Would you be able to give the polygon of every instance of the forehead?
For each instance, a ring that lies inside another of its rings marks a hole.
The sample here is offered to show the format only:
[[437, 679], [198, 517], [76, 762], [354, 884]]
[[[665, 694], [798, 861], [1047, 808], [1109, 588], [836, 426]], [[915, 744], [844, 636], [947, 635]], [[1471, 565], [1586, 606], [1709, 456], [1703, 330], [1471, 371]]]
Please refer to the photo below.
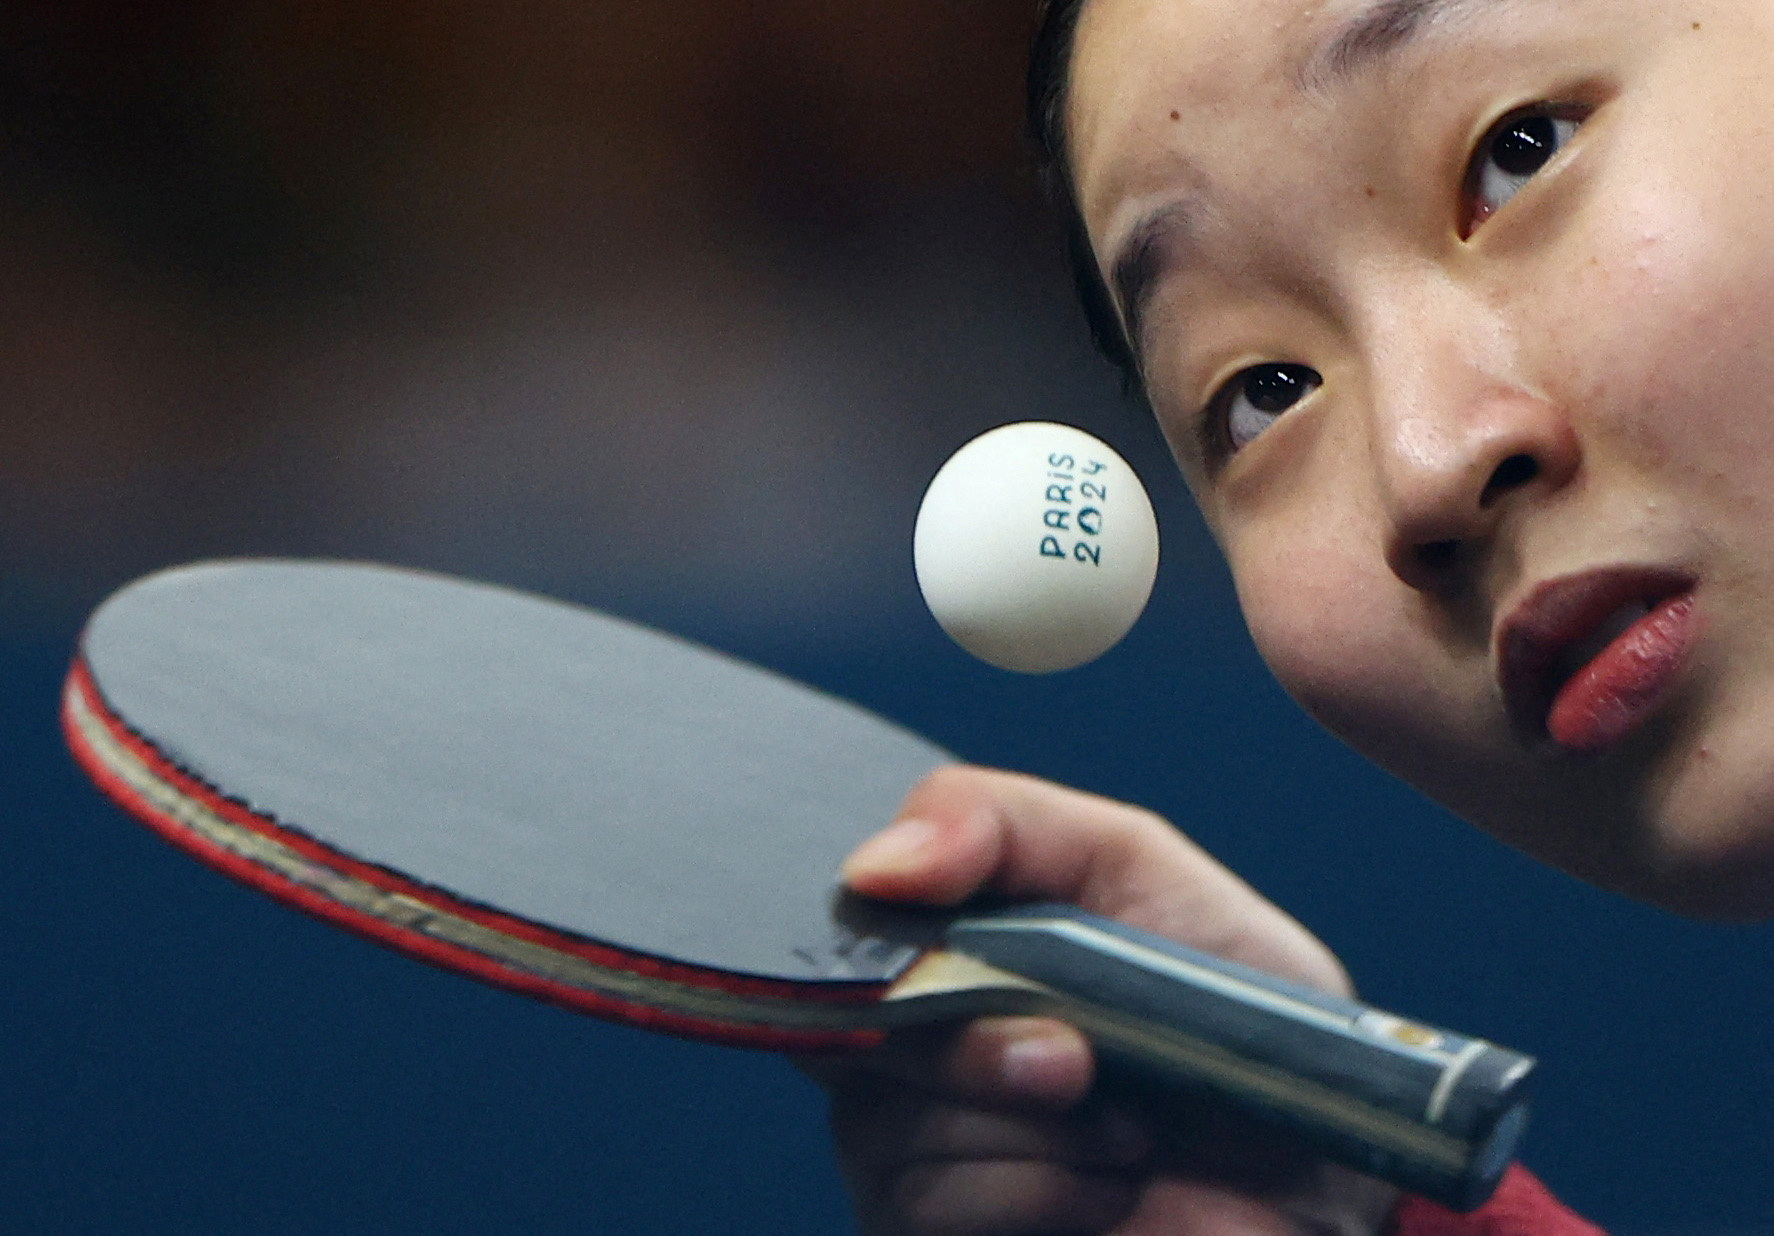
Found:
[[[1079, 24], [1069, 85], [1067, 129], [1080, 206], [1095, 233], [1110, 209], [1161, 185], [1174, 190], [1178, 178], [1190, 179], [1181, 154], [1184, 144], [1197, 146], [1256, 124], [1285, 124], [1298, 136], [1301, 125], [1334, 123], [1335, 103], [1346, 87], [1403, 58], [1395, 53], [1411, 43], [1447, 43], [1463, 29], [1488, 17], [1493, 25], [1527, 6], [1544, 18], [1547, 5], [1505, 0], [1089, 0]], [[1561, 0], [1551, 10], [1582, 6]]]
[[1299, 49], [1309, 42], [1309, 32], [1332, 20], [1326, 9], [1348, 8], [1360, 0], [1088, 0], [1077, 27], [1068, 91], [1067, 138], [1080, 180], [1080, 203], [1089, 219], [1102, 199], [1139, 190], [1105, 168], [1103, 156], [1133, 146], [1144, 150], [1167, 142], [1168, 108], [1189, 116], [1192, 126], [1229, 110], [1257, 104], [1299, 68]]

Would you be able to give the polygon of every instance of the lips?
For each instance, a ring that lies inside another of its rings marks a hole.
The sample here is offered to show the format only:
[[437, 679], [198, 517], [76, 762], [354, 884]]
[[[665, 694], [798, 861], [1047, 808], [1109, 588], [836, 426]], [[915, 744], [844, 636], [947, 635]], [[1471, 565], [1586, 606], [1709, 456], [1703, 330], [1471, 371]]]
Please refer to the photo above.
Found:
[[1545, 734], [1561, 747], [1576, 752], [1597, 753], [1620, 741], [1653, 713], [1672, 686], [1698, 632], [1692, 579], [1668, 571], [1613, 567], [1566, 577], [1540, 585], [1508, 615], [1496, 638], [1498, 677], [1512, 721], [1530, 733]]

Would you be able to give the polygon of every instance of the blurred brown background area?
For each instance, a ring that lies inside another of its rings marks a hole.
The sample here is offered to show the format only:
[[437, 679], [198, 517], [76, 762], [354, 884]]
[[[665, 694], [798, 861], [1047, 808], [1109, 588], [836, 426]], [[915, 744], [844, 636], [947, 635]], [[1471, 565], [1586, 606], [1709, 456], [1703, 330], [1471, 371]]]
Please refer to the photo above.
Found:
[[768, 624], [812, 604], [838, 622], [909, 588], [908, 531], [922, 483], [950, 449], [978, 430], [1013, 418], [1073, 419], [1157, 457], [1150, 432], [1119, 408], [1108, 370], [1089, 354], [1021, 136], [1021, 77], [1033, 6], [1025, 0], [780, 0], [756, 6], [685, 0], [499, 6], [477, 0], [356, 4], [340, 0], [14, 0], [0, 16], [0, 559], [19, 578], [80, 595], [175, 558], [258, 552], [346, 554], [440, 567], [598, 597], [716, 598], [738, 621]]

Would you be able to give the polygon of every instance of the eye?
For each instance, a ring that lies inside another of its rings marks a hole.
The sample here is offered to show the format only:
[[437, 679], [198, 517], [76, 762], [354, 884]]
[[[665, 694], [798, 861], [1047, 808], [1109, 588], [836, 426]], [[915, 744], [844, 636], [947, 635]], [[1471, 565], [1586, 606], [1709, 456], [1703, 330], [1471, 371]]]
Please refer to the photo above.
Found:
[[1468, 219], [1464, 230], [1468, 235], [1503, 206], [1569, 142], [1581, 123], [1579, 119], [1544, 110], [1515, 113], [1499, 122], [1480, 142], [1467, 175]]
[[1305, 366], [1290, 364], [1264, 364], [1251, 367], [1239, 373], [1216, 394], [1210, 404], [1209, 431], [1221, 453], [1235, 452], [1246, 446], [1291, 408], [1318, 387], [1322, 380], [1315, 371]]

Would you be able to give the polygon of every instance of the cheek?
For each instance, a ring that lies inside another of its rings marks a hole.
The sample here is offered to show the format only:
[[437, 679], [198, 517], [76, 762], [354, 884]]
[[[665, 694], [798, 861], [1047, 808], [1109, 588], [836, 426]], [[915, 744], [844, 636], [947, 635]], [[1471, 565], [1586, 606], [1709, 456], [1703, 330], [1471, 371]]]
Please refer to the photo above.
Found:
[[1774, 318], [1774, 272], [1761, 260], [1733, 260], [1730, 254], [1666, 255], [1684, 264], [1670, 277], [1685, 276], [1684, 285], [1668, 294], [1660, 332], [1638, 331], [1623, 341], [1627, 356], [1636, 356], [1644, 366], [1636, 421], [1629, 426], [1659, 461], [1706, 484], [1736, 476], [1746, 495], [1765, 494], [1773, 441], [1774, 349], [1769, 348], [1768, 325]]
[[1559, 319], [1547, 323], [1544, 339], [1564, 341], [1563, 372], [1582, 376], [1572, 392], [1574, 412], [1604, 436], [1602, 445], [1620, 448], [1620, 461], [1646, 470], [1665, 482], [1687, 475], [1708, 488], [1737, 477], [1745, 494], [1765, 494], [1774, 469], [1774, 349], [1769, 346], [1769, 324], [1774, 321], [1774, 192], [1774, 165], [1756, 152], [1720, 167], [1724, 153], [1708, 142], [1709, 157], [1697, 157], [1693, 142], [1659, 141], [1661, 132], [1645, 141], [1646, 157], [1628, 164], [1599, 191], [1578, 267], [1559, 283], [1570, 291]]
[[1319, 721], [1351, 741], [1371, 724], [1372, 701], [1385, 695], [1387, 684], [1399, 671], [1398, 643], [1410, 635], [1388, 605], [1389, 588], [1373, 576], [1376, 564], [1327, 539], [1277, 534], [1230, 556], [1239, 597], [1253, 639], [1268, 666], [1288, 693]]
[[1486, 691], [1484, 640], [1474, 643], [1467, 654], [1449, 652], [1471, 642], [1430, 611], [1391, 575], [1377, 551], [1362, 554], [1358, 548], [1373, 541], [1304, 517], [1287, 529], [1270, 529], [1263, 538], [1227, 539], [1228, 555], [1249, 630], [1261, 655], [1284, 689], [1313, 718], [1360, 753], [1433, 794], [1449, 795], [1448, 779], [1483, 754], [1490, 738], [1472, 705], [1474, 694]]

